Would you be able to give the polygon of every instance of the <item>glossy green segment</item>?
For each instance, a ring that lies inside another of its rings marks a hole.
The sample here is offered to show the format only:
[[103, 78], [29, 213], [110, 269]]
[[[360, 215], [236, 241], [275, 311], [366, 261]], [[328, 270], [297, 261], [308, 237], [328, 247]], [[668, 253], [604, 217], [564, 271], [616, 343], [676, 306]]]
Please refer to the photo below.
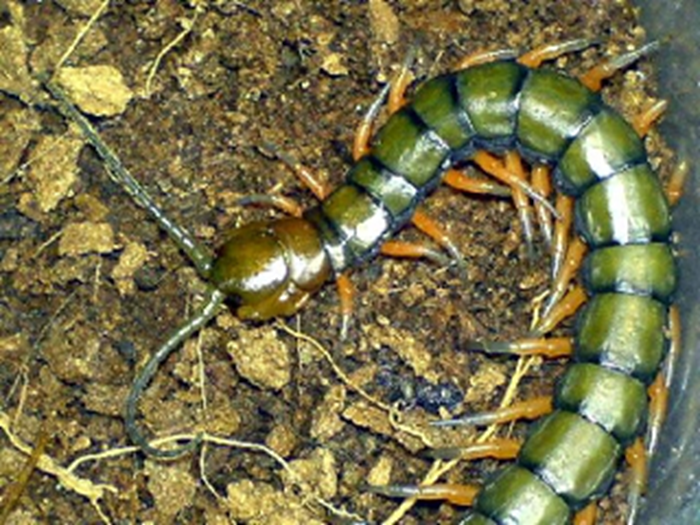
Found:
[[377, 135], [372, 148], [372, 155], [381, 161], [387, 168], [396, 173], [403, 176], [416, 187], [421, 188], [434, 181], [435, 177], [441, 173], [441, 169], [450, 152], [448, 145], [438, 137], [434, 131], [424, 127], [415, 115], [411, 115], [409, 107], [393, 114]]
[[666, 351], [667, 343], [664, 333], [667, 322], [667, 308], [661, 303], [648, 297], [624, 294], [609, 293], [594, 295], [579, 316], [574, 358], [582, 362], [597, 362], [604, 366], [614, 369], [637, 378], [646, 384], [650, 384], [657, 372], [660, 363]]
[[549, 161], [558, 159], [568, 145], [571, 139], [575, 137], [585, 122], [592, 116], [592, 112], [597, 110], [599, 103], [599, 96], [584, 86], [578, 81], [549, 70], [531, 70], [521, 93], [516, 133], [521, 148], [538, 158]]
[[670, 210], [658, 178], [646, 164], [641, 164], [600, 182], [586, 191], [576, 203], [576, 223], [580, 233], [591, 247], [614, 243], [619, 244], [648, 243], [654, 240], [667, 240], [671, 231]]
[[622, 448], [613, 437], [597, 425], [586, 420], [574, 413], [558, 410], [537, 422], [522, 448], [518, 457], [518, 463], [534, 471], [563, 498], [571, 505], [576, 508], [583, 506], [592, 498], [603, 494], [607, 489], [614, 476]]
[[344, 184], [334, 191], [321, 205], [324, 215], [335, 227], [336, 231], [340, 232], [340, 237], [346, 240], [347, 247], [355, 258], [361, 258], [372, 250], [377, 248], [381, 239], [390, 231], [391, 219], [386, 210], [378, 206], [367, 193], [356, 187]]
[[598, 249], [588, 254], [583, 264], [582, 275], [587, 289], [593, 293], [616, 292], [652, 296], [667, 303], [675, 290], [677, 278], [675, 262], [670, 245], [664, 243], [632, 244], [634, 245], [612, 246]]
[[453, 150], [459, 150], [468, 145], [471, 139], [475, 136], [475, 132], [462, 108], [458, 106], [454, 96], [453, 87], [454, 77], [450, 75], [435, 78], [427, 82], [418, 89], [411, 102], [411, 106], [422, 119], [429, 126], [445, 140]]
[[570, 510], [565, 501], [554, 493], [552, 489], [531, 472], [526, 469], [516, 465], [510, 465], [497, 473], [496, 477], [485, 484], [475, 503], [475, 509], [499, 523], [526, 525], [544, 524], [551, 525], [562, 525], [570, 523]]
[[626, 166], [646, 159], [643, 143], [633, 128], [619, 115], [607, 107], [598, 113], [584, 128], [566, 151], [557, 166], [555, 177], [563, 190], [574, 195], [578, 195], [597, 180], [607, 178]]
[[455, 73], [458, 93], [460, 98], [460, 104], [466, 111], [472, 124], [480, 139], [492, 140], [499, 139], [510, 139], [514, 136], [516, 112], [518, 108], [517, 99], [523, 78], [528, 70], [514, 62], [500, 61], [474, 67]]
[[374, 164], [369, 157], [365, 157], [352, 167], [347, 177], [348, 181], [362, 187], [377, 199], [381, 201], [395, 219], [404, 215], [411, 211], [414, 205], [418, 190], [402, 176], [389, 172]]
[[558, 383], [555, 401], [557, 408], [580, 414], [590, 421], [597, 423], [624, 445], [630, 443], [639, 433], [646, 419], [648, 398], [645, 385], [639, 381], [622, 373], [592, 364], [572, 364]]

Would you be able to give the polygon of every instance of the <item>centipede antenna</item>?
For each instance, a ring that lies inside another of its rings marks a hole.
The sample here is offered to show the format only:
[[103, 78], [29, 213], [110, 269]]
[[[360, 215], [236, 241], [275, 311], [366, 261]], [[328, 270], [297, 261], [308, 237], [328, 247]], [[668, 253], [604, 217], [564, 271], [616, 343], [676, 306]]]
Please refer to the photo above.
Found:
[[152, 457], [174, 459], [190, 451], [198, 446], [202, 439], [201, 434], [185, 445], [175, 449], [165, 450], [152, 447], [136, 425], [136, 414], [137, 404], [141, 396], [157, 372], [161, 364], [173, 351], [214, 317], [225, 298], [224, 294], [211, 286], [206, 302], [197, 313], [176, 330], [151, 357], [134, 381], [127, 399], [125, 414], [125, 427], [131, 441], [135, 444], [146, 454]]
[[104, 141], [86, 117], [75, 107], [66, 94], [58, 85], [50, 80], [46, 80], [44, 85], [58, 103], [59, 109], [64, 116], [78, 125], [86, 139], [91, 144], [105, 164], [110, 178], [119, 185], [141, 206], [145, 209], [178, 246], [191, 260], [201, 276], [206, 277], [209, 273], [213, 260], [207, 249], [198, 243], [193, 236], [170, 219], [130, 173]]

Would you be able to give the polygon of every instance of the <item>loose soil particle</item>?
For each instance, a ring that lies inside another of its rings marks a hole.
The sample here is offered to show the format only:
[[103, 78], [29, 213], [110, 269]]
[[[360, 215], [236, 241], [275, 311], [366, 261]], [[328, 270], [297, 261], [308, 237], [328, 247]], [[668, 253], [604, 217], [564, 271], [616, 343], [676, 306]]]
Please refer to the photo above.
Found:
[[[237, 206], [240, 196], [277, 190], [311, 206], [314, 201], [282, 164], [259, 150], [263, 140], [275, 143], [336, 185], [351, 162], [349, 145], [360, 117], [412, 47], [416, 54], [415, 73], [420, 79], [448, 70], [459, 58], [479, 49], [523, 49], [573, 38], [591, 38], [602, 43], [581, 53], [560, 58], [554, 65], [577, 75], [604, 58], [641, 45], [645, 36], [626, 2], [478, 1], [444, 2], [284, 2], [253, 0], [246, 2], [126, 2], [110, 6], [66, 63], [73, 68], [106, 68], [124, 81], [120, 103], [95, 122], [107, 142], [171, 217], [212, 247], [226, 228], [277, 215], [272, 210]], [[13, 431], [30, 444], [42, 426], [52, 432], [45, 452], [64, 466], [80, 455], [128, 445], [119, 410], [137, 369], [200, 302], [203, 285], [179, 251], [108, 177], [100, 162], [56, 113], [35, 102], [47, 100], [32, 78], [57, 62], [86, 20], [88, 2], [6, 2], [0, 40], [0, 86], [0, 153], [0, 222], [24, 233], [0, 236], [0, 379], [4, 411], [14, 416]], [[313, 486], [334, 506], [376, 523], [388, 517], [398, 502], [361, 491], [365, 481], [417, 483], [431, 464], [417, 454], [422, 440], [390, 426], [386, 413], [343, 384], [318, 351], [269, 323], [253, 325], [223, 314], [163, 366], [140, 405], [141, 425], [158, 436], [200, 428], [273, 447]], [[356, 383], [387, 404], [389, 394], [374, 376], [382, 369], [394, 372], [409, 393], [416, 379], [451, 383], [467, 394], [462, 410], [479, 412], [498, 405], [516, 362], [464, 352], [465, 342], [479, 338], [512, 340], [526, 333], [533, 310], [532, 299], [547, 288], [547, 256], [527, 262], [513, 205], [507, 201], [462, 195], [441, 187], [424, 206], [446, 228], [468, 261], [465, 273], [420, 262], [380, 258], [352, 273], [358, 293], [349, 342], [339, 346], [338, 299], [333, 285], [328, 286], [288, 323], [319, 341]], [[161, 465], [135, 455], [120, 455], [80, 465], [75, 475], [118, 488], [99, 503], [112, 522], [227, 523], [331, 523], [331, 516], [319, 504], [309, 504], [275, 460], [254, 451], [209, 446], [202, 471], [191, 457]], [[37, 470], [9, 522], [98, 523], [101, 519], [89, 501]], [[605, 84], [604, 97], [629, 118], [652, 99], [649, 63], [643, 61]], [[519, 400], [550, 392], [563, 363], [537, 364], [519, 387]], [[415, 406], [404, 417], [444, 446], [475, 438], [474, 430], [439, 432], [426, 426], [432, 415]], [[418, 504], [401, 523], [451, 523], [461, 510], [446, 504]], [[623, 523], [625, 473], [601, 504], [601, 523]], [[496, 461], [463, 463], [443, 478], [450, 482], [478, 482], [497, 467]], [[653, 160], [665, 174], [671, 164], [659, 137], [652, 130]], [[0, 464], [23, 465], [4, 433], [0, 440]], [[204, 357], [208, 408], [203, 412], [198, 381], [198, 346]], [[157, 57], [188, 26], [190, 31], [161, 57], [148, 93], [145, 83]], [[0, 488], [13, 481], [12, 470], [1, 468]], [[410, 228], [400, 236], [408, 241], [422, 238]], [[217, 500], [199, 479], [204, 475], [219, 496]], [[522, 436], [528, 424], [517, 424], [512, 433]]]

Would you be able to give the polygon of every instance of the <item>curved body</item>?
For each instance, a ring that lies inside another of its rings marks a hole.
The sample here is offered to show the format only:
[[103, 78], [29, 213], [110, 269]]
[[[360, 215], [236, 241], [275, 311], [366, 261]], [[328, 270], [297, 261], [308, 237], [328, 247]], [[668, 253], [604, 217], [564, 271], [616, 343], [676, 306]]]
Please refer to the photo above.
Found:
[[[658, 178], [649, 165], [643, 143], [632, 127], [593, 92], [576, 80], [550, 70], [531, 69], [513, 61], [496, 61], [437, 77], [425, 83], [406, 106], [391, 116], [375, 137], [371, 151], [351, 168], [344, 183], [319, 205], [305, 213], [303, 222], [313, 227], [316, 247], [312, 258], [326, 277], [357, 265], [376, 254], [382, 243], [408, 222], [422, 199], [439, 184], [447, 168], [481, 149], [498, 152], [517, 148], [527, 161], [552, 165], [556, 187], [576, 199], [576, 230], [590, 248], [582, 271], [590, 300], [577, 319], [574, 360], [558, 384], [554, 399], [555, 411], [534, 425], [515, 463], [502, 469], [484, 487], [463, 524], [488, 524], [553, 525], [570, 523], [575, 512], [607, 491], [626, 447], [645, 430], [648, 407], [647, 389], [657, 373], [667, 347], [665, 333], [670, 298], [676, 287], [675, 266], [670, 243], [670, 209]], [[266, 309], [259, 318], [289, 312]], [[306, 277], [301, 280], [320, 287], [320, 281]], [[295, 290], [305, 287], [289, 278]], [[220, 273], [215, 262], [214, 281]]]

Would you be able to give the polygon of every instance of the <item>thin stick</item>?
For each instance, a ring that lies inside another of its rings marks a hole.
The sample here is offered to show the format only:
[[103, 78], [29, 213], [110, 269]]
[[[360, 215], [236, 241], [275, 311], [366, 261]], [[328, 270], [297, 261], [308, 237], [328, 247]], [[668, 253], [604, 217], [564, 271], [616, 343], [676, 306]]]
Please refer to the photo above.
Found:
[[56, 71], [61, 68], [70, 55], [72, 54], [85, 36], [90, 30], [97, 20], [103, 13], [110, 3], [110, 0], [104, 0], [85, 25], [78, 33], [76, 37], [71, 44], [58, 61], [55, 67]]

